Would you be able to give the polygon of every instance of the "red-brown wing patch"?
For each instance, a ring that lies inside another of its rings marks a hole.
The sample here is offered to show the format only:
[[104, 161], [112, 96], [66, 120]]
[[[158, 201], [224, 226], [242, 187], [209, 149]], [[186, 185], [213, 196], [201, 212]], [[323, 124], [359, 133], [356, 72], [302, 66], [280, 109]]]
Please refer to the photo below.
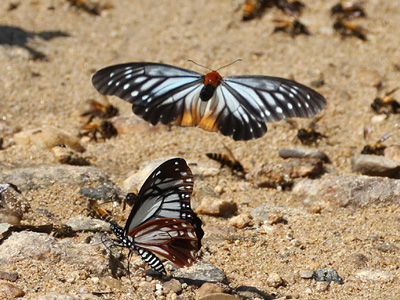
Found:
[[179, 267], [184, 267], [191, 266], [196, 259], [195, 256], [199, 249], [198, 237], [196, 235], [194, 227], [188, 222], [184, 220], [172, 218], [161, 218], [143, 224], [135, 228], [127, 234], [134, 239], [134, 244], [140, 247], [160, 255], [166, 258]]

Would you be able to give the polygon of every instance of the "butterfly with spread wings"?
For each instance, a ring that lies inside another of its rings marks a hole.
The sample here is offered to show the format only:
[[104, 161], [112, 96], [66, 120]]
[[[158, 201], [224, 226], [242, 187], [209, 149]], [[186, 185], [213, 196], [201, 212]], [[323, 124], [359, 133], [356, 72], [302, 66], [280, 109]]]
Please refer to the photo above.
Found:
[[[138, 194], [137, 199], [124, 228], [118, 226], [115, 221], [111, 221], [111, 229], [117, 237], [121, 245], [137, 252], [145, 262], [155, 270], [165, 275], [166, 273], [163, 264], [155, 254], [163, 256], [179, 267], [191, 266], [196, 259], [196, 253], [201, 249], [201, 240], [204, 234], [201, 221], [191, 209], [190, 200], [194, 185], [192, 172], [183, 158], [175, 158], [165, 162], [155, 169], [147, 179]], [[104, 210], [97, 211], [106, 220], [110, 218]]]
[[131, 103], [133, 112], [154, 125], [160, 122], [164, 124], [173, 123], [182, 126], [196, 126], [209, 131], [218, 131], [226, 136], [230, 136], [235, 140], [247, 140], [259, 138], [265, 134], [267, 130], [265, 123], [293, 117], [310, 117], [321, 111], [327, 105], [324, 97], [314, 90], [299, 83], [283, 78], [263, 76], [229, 76], [223, 77], [216, 71], [212, 71], [204, 75], [193, 71], [165, 64], [144, 62], [142, 63], [130, 63], [111, 66], [97, 71], [92, 78], [92, 83], [101, 94], [117, 96]]

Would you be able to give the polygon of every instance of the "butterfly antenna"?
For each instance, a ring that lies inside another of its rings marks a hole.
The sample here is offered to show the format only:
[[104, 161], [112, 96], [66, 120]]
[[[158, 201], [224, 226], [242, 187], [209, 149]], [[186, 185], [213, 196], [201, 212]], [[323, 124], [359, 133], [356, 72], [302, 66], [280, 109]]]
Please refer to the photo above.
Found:
[[242, 61], [242, 59], [236, 59], [236, 60], [228, 64], [221, 67], [214, 71], [219, 71], [219, 70], [229, 66], [237, 62]]
[[385, 135], [378, 141], [380, 142], [384, 142], [385, 141], [393, 135], [393, 133], [389, 133]]
[[202, 67], [211, 71], [215, 71], [210, 68], [200, 64], [192, 60], [188, 60], [188, 61], [193, 63], [198, 66]]

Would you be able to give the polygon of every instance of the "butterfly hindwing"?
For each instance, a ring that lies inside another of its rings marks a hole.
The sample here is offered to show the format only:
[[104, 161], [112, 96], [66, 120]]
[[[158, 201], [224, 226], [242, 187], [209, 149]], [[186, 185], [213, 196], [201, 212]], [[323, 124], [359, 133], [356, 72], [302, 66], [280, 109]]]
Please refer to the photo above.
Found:
[[140, 226], [135, 228], [127, 234], [135, 240], [135, 247], [141, 248], [158, 254], [166, 258], [179, 267], [186, 267], [191, 265], [196, 260], [195, 256], [200, 247], [195, 229], [189, 222], [184, 220], [171, 218], [162, 218], [147, 222]]

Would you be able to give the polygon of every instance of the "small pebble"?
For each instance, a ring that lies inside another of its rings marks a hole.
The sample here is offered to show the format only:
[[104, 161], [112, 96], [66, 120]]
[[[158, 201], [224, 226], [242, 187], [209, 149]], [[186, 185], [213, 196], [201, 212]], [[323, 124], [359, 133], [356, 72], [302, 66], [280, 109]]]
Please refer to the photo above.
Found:
[[4, 282], [0, 282], [0, 295], [6, 298], [3, 299], [8, 299], [12, 298], [23, 297], [25, 294], [25, 292], [21, 289], [10, 283]]
[[329, 163], [330, 161], [327, 155], [323, 152], [319, 150], [298, 147], [296, 148], [284, 148], [279, 151], [279, 155], [283, 158], [317, 158]]
[[80, 217], [75, 217], [67, 220], [65, 224], [66, 225], [71, 227], [73, 231], [94, 231], [92, 232], [100, 231], [102, 232], [111, 230], [110, 229], [110, 224], [102, 220], [89, 218], [90, 217], [78, 216]]
[[182, 284], [176, 279], [171, 279], [163, 284], [163, 292], [166, 294], [170, 293], [170, 291], [172, 291], [177, 294], [179, 294], [182, 290]]
[[24, 131], [15, 134], [14, 138], [17, 145], [24, 145], [33, 144], [38, 146], [44, 148], [50, 149], [58, 145], [65, 145], [74, 150], [82, 153], [85, 149], [80, 143], [79, 139], [64, 131], [53, 126], [49, 126], [45, 125], [40, 128]]
[[362, 281], [366, 282], [370, 281], [372, 282], [376, 282], [389, 283], [394, 281], [395, 280], [395, 276], [389, 271], [373, 269], [364, 269], [360, 270], [355, 273], [355, 277], [356, 277]]
[[162, 295], [163, 291], [163, 286], [160, 284], [158, 282], [155, 286], [156, 289], [155, 294], [159, 296]]
[[267, 279], [267, 284], [268, 286], [276, 288], [282, 285], [283, 284], [283, 280], [280, 276], [279, 274], [275, 273], [271, 273]]
[[110, 288], [113, 290], [121, 291], [123, 289], [123, 285], [121, 281], [117, 279], [110, 277], [105, 277], [104, 279], [103, 277], [101, 281], [105, 284]]
[[230, 224], [235, 227], [241, 229], [248, 227], [248, 226], [252, 226], [253, 222], [253, 219], [251, 215], [247, 214], [240, 214], [240, 215], [232, 217], [229, 221]]
[[324, 292], [324, 291], [328, 290], [330, 283], [325, 281], [323, 282], [317, 282], [316, 285], [316, 291], [320, 292]]
[[206, 282], [208, 283], [204, 283], [198, 290], [197, 293], [199, 298], [212, 294], [219, 293], [223, 293], [224, 291], [224, 289], [218, 285], [217, 284]]
[[15, 273], [3, 272], [5, 271], [0, 271], [0, 279], [6, 280], [14, 282], [18, 279], [18, 273], [14, 272]]
[[225, 217], [229, 217], [233, 215], [237, 212], [238, 208], [237, 204], [233, 201], [231, 200], [227, 200], [211, 197], [206, 197], [202, 199], [200, 204], [195, 211], [196, 213], [216, 216]]
[[62, 164], [77, 165], [86, 166], [90, 165], [90, 162], [85, 158], [79, 154], [72, 150], [66, 147], [61, 145], [57, 145], [51, 149], [53, 154], [53, 156], [56, 162], [58, 162]]
[[212, 264], [208, 262], [201, 261], [197, 261], [195, 264], [190, 267], [177, 269], [178, 270], [173, 271], [171, 275], [176, 278], [178, 278], [185, 283], [192, 285], [200, 286], [207, 282], [212, 283], [221, 283], [226, 281], [226, 276], [224, 272], [216, 267]]
[[321, 175], [323, 172], [323, 161], [318, 158], [289, 158], [283, 165], [287, 172], [291, 178], [314, 177]]
[[393, 160], [383, 156], [361, 154], [354, 157], [351, 160], [353, 172], [358, 172], [364, 175], [373, 176], [377, 176], [393, 178], [397, 178], [400, 173], [400, 162]]
[[343, 283], [343, 279], [340, 277], [335, 269], [318, 269], [313, 271], [313, 279], [317, 281], [323, 281], [332, 282], [332, 281], [336, 283], [341, 284]]
[[313, 275], [314, 271], [312, 270], [300, 270], [299, 272], [299, 276], [302, 278], [307, 279], [311, 279]]

